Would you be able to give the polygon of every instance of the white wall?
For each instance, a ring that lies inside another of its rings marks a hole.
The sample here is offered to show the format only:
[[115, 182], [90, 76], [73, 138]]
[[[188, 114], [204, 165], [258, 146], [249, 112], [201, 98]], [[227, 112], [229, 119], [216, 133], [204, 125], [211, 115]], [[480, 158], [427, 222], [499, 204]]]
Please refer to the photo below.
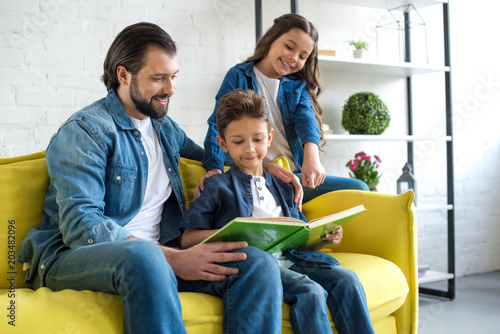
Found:
[[[31, 153], [45, 149], [50, 137], [67, 117], [80, 108], [104, 96], [105, 88], [99, 79], [105, 54], [114, 36], [126, 26], [139, 21], [153, 21], [169, 32], [178, 45], [180, 70], [176, 94], [172, 101], [170, 114], [195, 141], [202, 143], [206, 129], [206, 120], [212, 111], [215, 94], [227, 69], [251, 54], [255, 41], [253, 0], [193, 0], [185, 1], [163, 0], [88, 0], [84, 1], [54, 0], [0, 0], [0, 158]], [[463, 2], [451, 0], [453, 100], [455, 115], [456, 242], [457, 272], [459, 276], [500, 269], [500, 210], [494, 197], [500, 184], [500, 139], [495, 112], [500, 101], [500, 70], [496, 63], [497, 44], [489, 51], [491, 36], [500, 29], [492, 12], [493, 0], [478, 0], [473, 8]], [[392, 122], [387, 134], [405, 134], [406, 110], [405, 80], [383, 76], [337, 74], [325, 72], [321, 73], [325, 90], [321, 98], [325, 111], [324, 120], [338, 133], [345, 133], [340, 124], [342, 105], [350, 94], [363, 90], [370, 90], [380, 95], [391, 110]], [[336, 49], [340, 58], [351, 57], [345, 41], [362, 37], [371, 43], [370, 57], [375, 58], [375, 24], [385, 12], [334, 4], [324, 0], [299, 2], [299, 12], [316, 24], [320, 32], [320, 48]], [[395, 192], [395, 182], [406, 159], [405, 144], [347, 143], [329, 143], [325, 147], [328, 151], [322, 158], [329, 173], [347, 177], [346, 162], [361, 150], [382, 156], [384, 177], [379, 188], [384, 192]], [[419, 203], [446, 203], [446, 193], [443, 146], [432, 142], [416, 146]], [[427, 135], [444, 128], [443, 109], [443, 75], [415, 77], [415, 113], [422, 118], [414, 124], [416, 132]], [[419, 259], [437, 270], [446, 270], [445, 212], [419, 213]], [[429, 60], [431, 64], [443, 64], [440, 7], [420, 10], [428, 28]], [[264, 0], [264, 30], [271, 26], [273, 18], [289, 11], [289, 0]], [[481, 15], [471, 15], [476, 10]]]

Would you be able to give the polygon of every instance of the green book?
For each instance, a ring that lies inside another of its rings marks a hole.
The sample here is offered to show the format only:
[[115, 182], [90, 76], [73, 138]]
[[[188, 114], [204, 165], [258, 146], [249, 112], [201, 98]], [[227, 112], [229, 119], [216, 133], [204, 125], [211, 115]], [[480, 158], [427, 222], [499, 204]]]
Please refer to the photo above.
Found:
[[320, 242], [323, 236], [339, 228], [358, 215], [366, 210], [363, 204], [349, 209], [312, 220], [306, 223], [298, 219], [287, 217], [253, 218], [255, 217], [246, 218], [238, 217], [231, 221], [218, 231], [200, 243], [205, 243], [219, 241], [246, 241], [250, 245], [273, 254], [279, 251], [284, 251], [288, 249], [297, 249], [312, 245]]

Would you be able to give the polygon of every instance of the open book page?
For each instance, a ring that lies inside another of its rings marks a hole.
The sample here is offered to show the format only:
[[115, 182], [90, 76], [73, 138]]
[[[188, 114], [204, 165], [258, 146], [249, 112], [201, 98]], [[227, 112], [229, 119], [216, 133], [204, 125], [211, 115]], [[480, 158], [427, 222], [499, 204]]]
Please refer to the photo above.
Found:
[[307, 227], [312, 228], [331, 222], [338, 221], [346, 217], [349, 217], [364, 211], [366, 210], [364, 206], [360, 205], [337, 213], [335, 213], [330, 215], [317, 218], [312, 220], [307, 223]]

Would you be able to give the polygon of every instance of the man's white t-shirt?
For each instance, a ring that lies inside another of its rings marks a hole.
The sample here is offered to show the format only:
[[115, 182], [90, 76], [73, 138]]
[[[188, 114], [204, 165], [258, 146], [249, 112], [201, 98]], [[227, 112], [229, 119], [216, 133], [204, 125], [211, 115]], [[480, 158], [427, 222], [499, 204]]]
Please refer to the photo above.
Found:
[[135, 126], [141, 133], [141, 139], [148, 161], [148, 174], [146, 190], [143, 204], [139, 212], [124, 228], [130, 231], [136, 238], [150, 241], [155, 243], [159, 243], [160, 229], [160, 224], [164, 204], [172, 192], [172, 187], [163, 162], [163, 156], [157, 134], [153, 126], [150, 118], [142, 120], [131, 118]]

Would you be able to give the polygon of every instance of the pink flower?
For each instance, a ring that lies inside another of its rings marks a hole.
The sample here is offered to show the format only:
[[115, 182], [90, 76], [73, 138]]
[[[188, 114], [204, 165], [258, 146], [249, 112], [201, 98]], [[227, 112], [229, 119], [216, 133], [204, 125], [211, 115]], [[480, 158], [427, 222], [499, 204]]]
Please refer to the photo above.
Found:
[[382, 162], [379, 156], [375, 155], [374, 154], [375, 159], [379, 162]]
[[362, 152], [357, 153], [355, 156], [356, 159], [363, 159], [366, 155], [366, 153], [362, 151]]
[[359, 163], [357, 162], [359, 161], [353, 161], [353, 163], [348, 167], [352, 168], [350, 169], [354, 171], [357, 167]]
[[365, 156], [364, 155], [363, 160], [371, 161], [371, 156]]

